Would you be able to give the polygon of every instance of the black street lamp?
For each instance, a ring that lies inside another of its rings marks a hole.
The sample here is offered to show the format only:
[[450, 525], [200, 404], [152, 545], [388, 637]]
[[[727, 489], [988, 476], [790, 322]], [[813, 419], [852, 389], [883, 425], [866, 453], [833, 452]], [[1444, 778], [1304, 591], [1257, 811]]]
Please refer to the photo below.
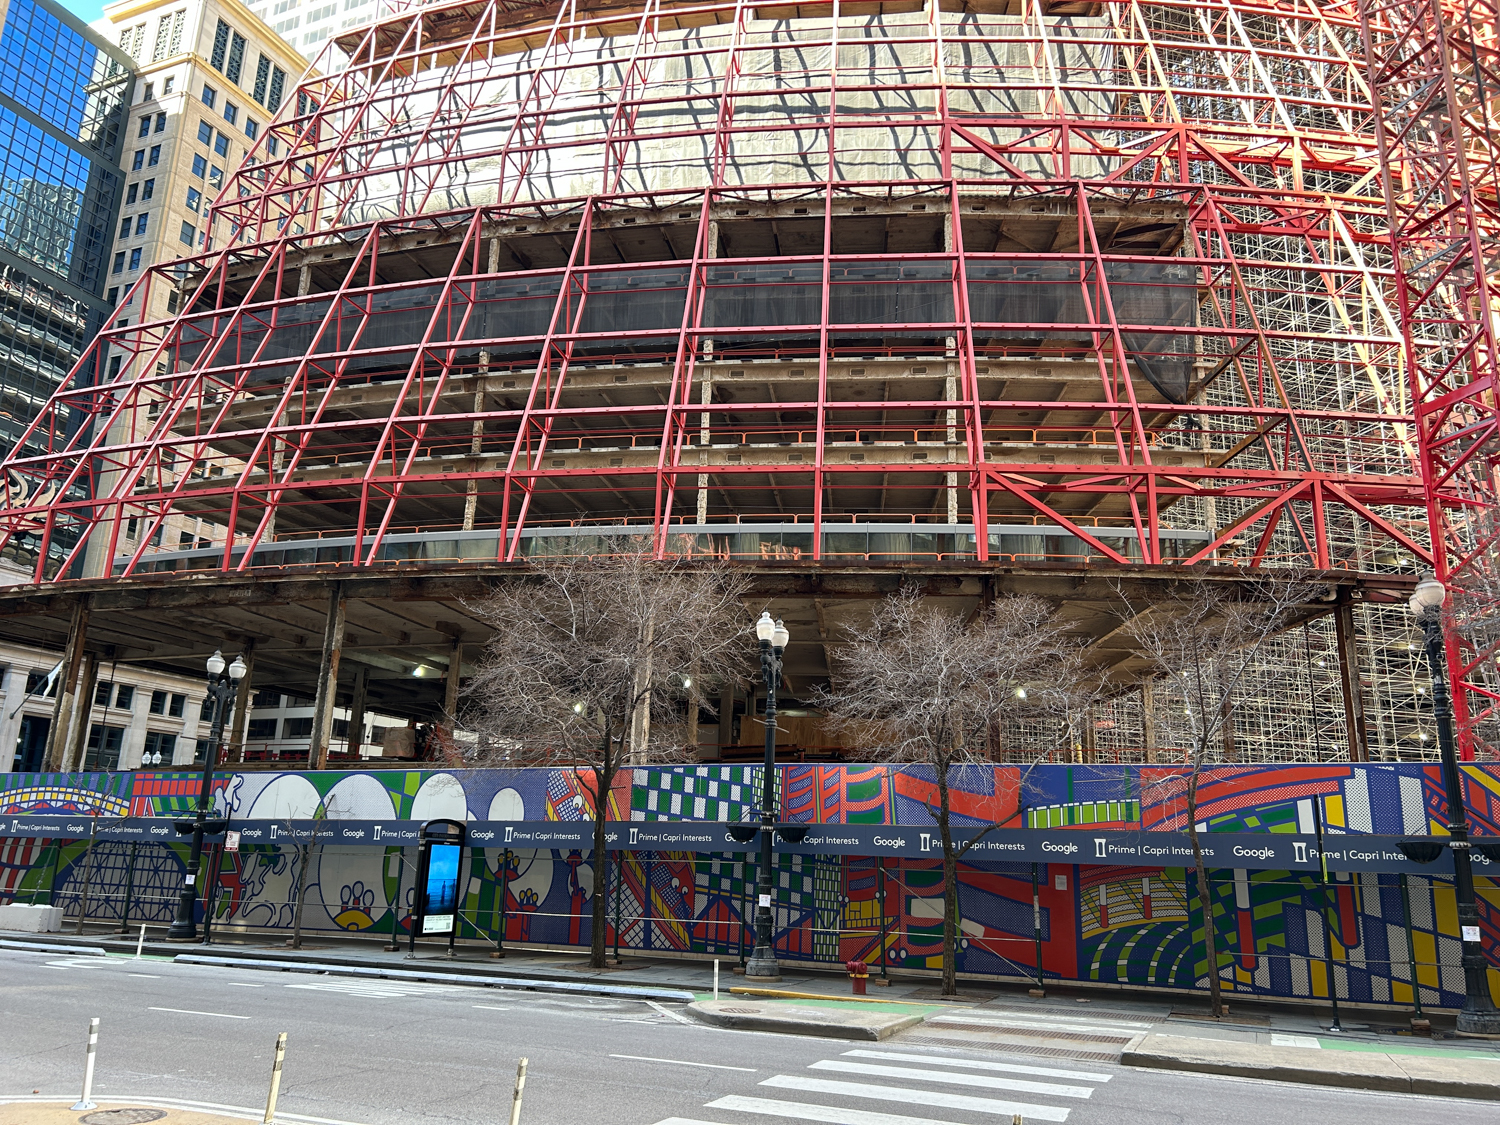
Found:
[[240, 681], [248, 669], [239, 655], [227, 669], [221, 652], [217, 649], [207, 662], [208, 682], [208, 699], [214, 707], [209, 743], [205, 750], [199, 802], [194, 820], [176, 822], [178, 833], [192, 832], [192, 841], [184, 884], [180, 890], [177, 914], [167, 933], [168, 940], [194, 940], [198, 937], [195, 919], [198, 874], [200, 870], [204, 836], [210, 831], [222, 829], [223, 822], [216, 822], [211, 829], [208, 814], [211, 807], [213, 774], [220, 757], [222, 738]]
[[766, 610], [754, 625], [760, 648], [761, 669], [767, 692], [765, 711], [765, 748], [761, 805], [759, 876], [757, 881], [756, 936], [755, 947], [745, 966], [745, 977], [772, 981], [780, 979], [779, 966], [773, 948], [773, 840], [776, 829], [775, 788], [775, 760], [777, 685], [781, 675], [783, 653], [790, 635], [780, 620], [773, 620]]
[[1451, 705], [1445, 668], [1442, 611], [1447, 589], [1432, 575], [1426, 575], [1416, 588], [1408, 604], [1423, 629], [1432, 687], [1432, 708], [1437, 729], [1448, 816], [1448, 844], [1453, 856], [1457, 908], [1465, 983], [1465, 1002], [1456, 1020], [1459, 1034], [1500, 1037], [1500, 1013], [1490, 996], [1470, 859], [1471, 846], [1454, 743]]

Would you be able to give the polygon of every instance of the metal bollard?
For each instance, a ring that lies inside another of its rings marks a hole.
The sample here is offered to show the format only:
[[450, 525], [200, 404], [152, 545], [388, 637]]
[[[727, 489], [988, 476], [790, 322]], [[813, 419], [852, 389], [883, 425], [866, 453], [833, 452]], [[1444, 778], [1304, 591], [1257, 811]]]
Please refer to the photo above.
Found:
[[720, 986], [720, 960], [716, 958], [713, 963], [713, 997], [716, 1002], [719, 998]]
[[515, 1088], [513, 1098], [513, 1102], [509, 1125], [519, 1125], [523, 1093], [528, 1062], [527, 1058], [523, 1057], [519, 1061]]
[[96, 1103], [90, 1099], [94, 1072], [98, 1036], [99, 1018], [90, 1018], [86, 1055], [86, 1060], [81, 1099], [71, 1108], [74, 1112], [90, 1110], [97, 1108]]
[[142, 954], [143, 946], [146, 933], [146, 924], [142, 923], [139, 934], [137, 948], [135, 955], [136, 960], [140, 958]]
[[273, 1122], [278, 1098], [285, 1052], [287, 1033], [279, 1033], [276, 1043], [269, 1093], [263, 1120], [263, 1125], [269, 1125]]

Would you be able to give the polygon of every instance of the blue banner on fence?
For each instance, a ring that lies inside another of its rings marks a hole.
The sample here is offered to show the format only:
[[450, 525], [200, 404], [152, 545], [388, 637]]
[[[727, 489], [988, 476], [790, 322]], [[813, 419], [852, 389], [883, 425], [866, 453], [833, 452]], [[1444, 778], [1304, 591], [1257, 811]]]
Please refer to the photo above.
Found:
[[[952, 837], [965, 862], [1050, 863], [1161, 868], [1194, 866], [1192, 843], [1187, 833], [1079, 829], [986, 829], [967, 826], [953, 828]], [[1325, 860], [1330, 871], [1451, 875], [1452, 853], [1445, 847], [1432, 863], [1411, 861], [1399, 848], [1405, 837], [1325, 834], [1321, 853], [1314, 835], [1274, 833], [1203, 833], [1199, 838], [1207, 867], [1316, 872]], [[934, 827], [811, 824], [796, 843], [778, 834], [775, 849], [782, 854], [936, 859], [942, 856], [941, 836]], [[421, 827], [417, 821], [279, 820], [231, 821], [239, 846], [316, 843], [351, 846], [404, 846], [417, 844]], [[759, 850], [758, 834], [737, 842], [729, 831], [757, 826], [693, 821], [615, 822], [606, 825], [606, 850], [713, 853], [742, 853]], [[94, 838], [106, 842], [172, 842], [185, 838], [175, 830], [181, 819], [11, 815], [0, 818], [0, 837]], [[503, 847], [521, 850], [593, 850], [594, 822], [471, 822], [466, 836], [471, 847]], [[1477, 850], [1470, 853], [1478, 874], [1500, 873], [1500, 867]]]

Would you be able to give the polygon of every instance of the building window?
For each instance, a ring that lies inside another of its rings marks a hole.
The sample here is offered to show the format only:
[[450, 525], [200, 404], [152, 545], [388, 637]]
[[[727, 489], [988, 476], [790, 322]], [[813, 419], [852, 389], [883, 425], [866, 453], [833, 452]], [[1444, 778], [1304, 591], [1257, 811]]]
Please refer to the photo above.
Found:
[[137, 236], [145, 234], [147, 229], [149, 213], [143, 213], [137, 217], [135, 232]]
[[145, 83], [142, 100], [145, 101], [149, 101], [154, 99], [154, 83]]
[[148, 166], [155, 166], [160, 163], [161, 145], [154, 145], [150, 150], [149, 157], [147, 162]]
[[104, 771], [113, 771], [118, 769], [125, 728], [100, 724], [91, 724], [85, 756], [82, 769], [87, 772]]
[[125, 202], [126, 206], [134, 205], [136, 201], [139, 188], [139, 184], [133, 183], [127, 187]]
[[206, 145], [211, 145], [213, 137], [213, 128], [205, 121], [200, 121], [197, 137], [199, 143]]
[[210, 61], [213, 68], [222, 72], [228, 50], [231, 30], [226, 21], [219, 19], [217, 23]]
[[[47, 683], [51, 670], [34, 670], [27, 673], [26, 690], [27, 695], [41, 694], [43, 686]], [[58, 679], [53, 679], [52, 683], [44, 695], [56, 696]]]
[[119, 238], [123, 239], [129, 237], [131, 232], [133, 221], [131, 216], [122, 217]]
[[135, 688], [131, 685], [122, 684], [117, 687], [116, 693], [115, 706], [120, 709], [128, 710], [132, 706]]
[[203, 85], [201, 99], [204, 104], [210, 108], [214, 107], [216, 103], [217, 94], [216, 90], [207, 84]]
[[119, 290], [118, 286], [109, 288], [106, 299], [108, 303], [113, 304], [117, 302]]
[[195, 155], [192, 164], [192, 174], [200, 178], [205, 176], [207, 168], [207, 161], [202, 155]]
[[350, 721], [347, 719], [334, 719], [332, 722], [332, 737], [340, 739], [348, 739]]
[[282, 722], [282, 739], [297, 739], [310, 737], [312, 733], [313, 718], [309, 716], [304, 718], [285, 718]]
[[238, 107], [232, 103], [226, 101], [223, 111], [224, 118], [231, 124], [236, 124], [238, 112]]
[[130, 260], [129, 269], [132, 271], [139, 269], [141, 262], [142, 248], [136, 248], [130, 251]]
[[231, 44], [227, 63], [224, 72], [229, 80], [237, 84], [240, 82], [247, 43], [244, 37], [237, 33], [232, 33]]
[[196, 228], [190, 223], [184, 220], [181, 226], [180, 237], [180, 241], [189, 247], [193, 247], [196, 234]]
[[163, 95], [169, 95], [174, 92], [175, 78], [169, 75], [164, 81], [163, 90]]
[[270, 87], [266, 106], [273, 114], [279, 107], [283, 98], [285, 83], [287, 75], [281, 68], [273, 66]]
[[152, 120], [151, 115], [147, 114], [139, 119], [138, 137], [143, 138], [149, 136]]
[[229, 154], [229, 137], [221, 132], [217, 134], [214, 145], [214, 151], [219, 155], [227, 158]]
[[281, 698], [279, 691], [270, 689], [265, 689], [255, 693], [251, 698], [251, 708], [276, 708], [280, 706]]
[[95, 692], [93, 702], [94, 706], [99, 706], [108, 707], [112, 686], [111, 682], [96, 683]]
[[145, 738], [143, 753], [152, 755], [154, 764], [155, 755], [160, 753], [162, 765], [171, 764], [176, 748], [177, 734], [148, 731]]
[[139, 170], [144, 166], [145, 150], [136, 150], [133, 155], [132, 166], [132, 170]]
[[223, 178], [223, 172], [218, 166], [210, 166], [208, 180], [210, 184], [214, 189], [218, 189], [222, 188]]
[[271, 64], [269, 58], [262, 53], [258, 59], [256, 74], [253, 90], [254, 101], [264, 106], [269, 83]]
[[154, 188], [155, 178], [144, 180], [142, 187], [141, 200], [146, 201], [151, 199], [154, 193]]
[[279, 141], [274, 137], [268, 137], [267, 146], [267, 152], [273, 157], [279, 154]]
[[164, 715], [168, 699], [168, 692], [164, 690], [152, 690], [148, 711], [149, 714], [158, 715]]
[[152, 57], [152, 62], [158, 62], [167, 57], [172, 17], [169, 13], [159, 18], [156, 32]]
[[123, 271], [125, 259], [125, 251], [116, 253], [113, 264], [112, 272], [119, 273]]
[[159, 133], [165, 130], [167, 119], [167, 115], [164, 111], [156, 115], [154, 128], [154, 132]]
[[202, 198], [202, 192], [198, 189], [188, 187], [186, 197], [186, 205], [189, 210], [196, 214], [200, 209]]
[[277, 719], [251, 719], [247, 722], [245, 736], [247, 740], [272, 740], [276, 738]]
[[245, 134], [253, 141], [258, 137], [259, 125], [253, 119], [247, 118], [245, 125]]
[[169, 717], [184, 717], [187, 696], [185, 694], [179, 693], [173, 693], [170, 698], [168, 706], [168, 713]]

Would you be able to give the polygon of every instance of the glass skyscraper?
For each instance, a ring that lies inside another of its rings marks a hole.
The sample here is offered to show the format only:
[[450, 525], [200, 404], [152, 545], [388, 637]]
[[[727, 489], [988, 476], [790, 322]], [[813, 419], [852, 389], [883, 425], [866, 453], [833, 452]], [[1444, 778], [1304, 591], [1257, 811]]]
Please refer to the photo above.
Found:
[[0, 452], [12, 449], [111, 312], [102, 295], [113, 225], [118, 212], [123, 176], [118, 164], [134, 74], [131, 59], [51, 0], [8, 0], [0, 33]]

